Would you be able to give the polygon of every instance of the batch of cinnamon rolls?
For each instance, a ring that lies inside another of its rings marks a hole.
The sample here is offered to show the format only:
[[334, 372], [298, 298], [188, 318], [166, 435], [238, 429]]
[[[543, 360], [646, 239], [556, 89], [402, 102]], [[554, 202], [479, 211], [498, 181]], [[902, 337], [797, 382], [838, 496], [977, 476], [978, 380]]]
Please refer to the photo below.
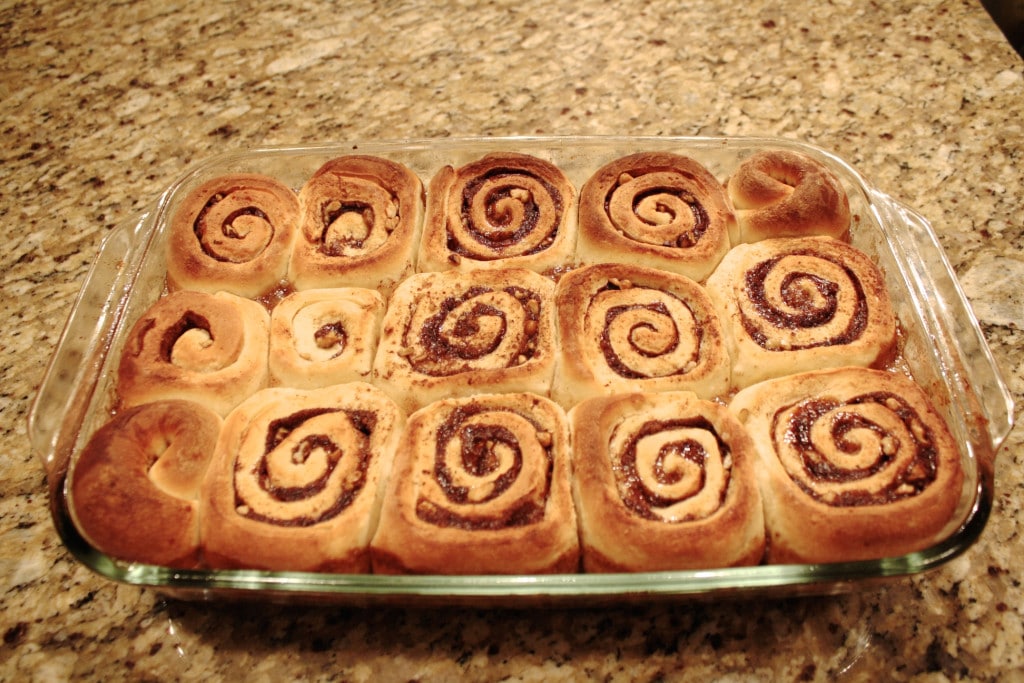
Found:
[[965, 477], [957, 444], [925, 391], [898, 368], [900, 328], [879, 266], [849, 242], [852, 218], [846, 193], [833, 172], [812, 157], [769, 149], [745, 158], [721, 180], [693, 158], [658, 151], [610, 159], [577, 189], [557, 166], [536, 156], [501, 152], [437, 171], [427, 184], [401, 163], [359, 154], [329, 160], [297, 190], [265, 175], [219, 176], [192, 190], [168, 219], [166, 292], [134, 322], [119, 350], [114, 409], [73, 463], [67, 489], [73, 519], [86, 540], [116, 559], [166, 566], [350, 573], [499, 574], [662, 571], [779, 563], [823, 563], [901, 555], [930, 545], [951, 524]]

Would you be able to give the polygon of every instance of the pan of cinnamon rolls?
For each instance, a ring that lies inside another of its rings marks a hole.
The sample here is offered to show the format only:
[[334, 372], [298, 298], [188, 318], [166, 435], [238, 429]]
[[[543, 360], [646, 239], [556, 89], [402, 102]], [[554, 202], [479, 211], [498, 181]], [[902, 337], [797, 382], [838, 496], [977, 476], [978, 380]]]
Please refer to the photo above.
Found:
[[[1009, 421], [971, 380], [999, 374], [962, 348], [979, 340], [977, 329], [930, 307], [928, 290], [955, 310], [966, 310], [951, 273], [932, 269], [941, 252], [926, 221], [870, 186], [843, 161], [814, 147], [780, 141], [695, 138], [544, 138], [448, 140], [263, 151], [209, 162], [175, 184], [146, 219], [131, 286], [107, 296], [98, 363], [88, 402], [59, 469], [62, 528], [109, 565], [165, 571], [155, 585], [171, 589], [184, 573], [198, 586], [211, 576], [232, 590], [265, 590], [264, 578], [299, 577], [295, 594], [512, 596], [525, 589], [494, 581], [531, 578], [529, 594], [619, 597], [648, 593], [713, 594], [756, 586], [785, 593], [883, 575], [917, 572], [938, 564], [980, 534], [995, 452]], [[60, 385], [50, 371], [37, 410]], [[112, 276], [99, 273], [86, 286], [102, 287]], [[439, 584], [403, 584], [401, 575]]]

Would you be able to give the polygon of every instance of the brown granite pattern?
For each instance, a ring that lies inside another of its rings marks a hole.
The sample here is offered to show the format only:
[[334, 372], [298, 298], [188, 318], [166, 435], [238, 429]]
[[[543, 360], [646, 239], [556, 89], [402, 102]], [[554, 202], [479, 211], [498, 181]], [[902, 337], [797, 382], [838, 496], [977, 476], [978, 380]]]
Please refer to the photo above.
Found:
[[482, 134], [749, 134], [783, 136], [819, 144], [850, 160], [875, 184], [924, 214], [937, 229], [1018, 401], [1024, 396], [1024, 315], [1020, 291], [1024, 229], [1024, 65], [976, 0], [715, 3], [498, 1], [386, 2], [113, 3], [42, 0], [0, 6], [1, 219], [6, 245], [0, 256], [6, 331], [0, 349], [0, 680], [55, 680], [517, 680], [698, 681], [711, 680], [1024, 680], [1024, 590], [1021, 586], [1024, 435], [1016, 428], [998, 461], [996, 510], [980, 543], [937, 572], [844, 596], [704, 605], [541, 611], [338, 609], [252, 605], [232, 607], [166, 601], [151, 591], [111, 584], [82, 568], [62, 549], [48, 518], [43, 472], [28, 446], [25, 414], [64, 321], [104, 233], [149, 203], [185, 166], [218, 151], [264, 144]]

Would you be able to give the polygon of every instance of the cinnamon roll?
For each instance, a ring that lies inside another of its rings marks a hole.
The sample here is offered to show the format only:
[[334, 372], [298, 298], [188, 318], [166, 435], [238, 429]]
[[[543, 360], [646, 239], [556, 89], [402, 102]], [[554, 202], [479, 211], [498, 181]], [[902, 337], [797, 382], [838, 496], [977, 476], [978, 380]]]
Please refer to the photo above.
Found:
[[291, 189], [273, 178], [256, 174], [232, 174], [211, 179], [188, 193], [170, 222], [167, 252], [167, 281], [170, 289], [188, 289], [208, 292], [225, 291], [249, 298], [261, 296], [279, 284], [286, 276], [298, 218], [298, 199]]
[[352, 155], [332, 159], [315, 172], [300, 190], [301, 221], [290, 264], [290, 279], [296, 289], [347, 287], [361, 287], [380, 290], [386, 297], [398, 282], [413, 271], [423, 218], [423, 187], [419, 177], [407, 167], [397, 162], [372, 156]]
[[437, 399], [478, 393], [524, 391], [548, 395], [554, 366], [553, 281], [526, 269], [424, 272], [410, 277], [394, 293], [383, 322], [380, 343], [374, 363], [374, 382], [386, 389], [408, 413]]
[[729, 358], [725, 348], [721, 323], [708, 295], [700, 285], [686, 277], [665, 271], [626, 264], [602, 264], [580, 268], [563, 275], [556, 286], [555, 301], [559, 346], [551, 397], [567, 408], [588, 397], [624, 391], [692, 390], [707, 399], [724, 393], [729, 389]]
[[374, 573], [481, 574], [533, 574], [578, 571], [578, 544], [575, 514], [570, 490], [569, 433], [564, 411], [552, 401], [532, 394], [491, 394], [461, 399], [445, 399], [412, 414], [399, 448], [377, 530], [371, 545]]
[[202, 481], [215, 447], [221, 425], [220, 416], [198, 404], [184, 401], [162, 401], [142, 405], [120, 412], [93, 434], [70, 468], [67, 492], [71, 517], [84, 538], [94, 547], [116, 559], [177, 568], [197, 567], [199, 555], [199, 494]]
[[492, 153], [457, 169], [448, 165], [437, 172], [429, 185], [427, 214], [418, 268], [420, 272], [455, 269], [523, 267], [538, 272], [548, 271], [572, 261], [576, 240], [576, 190], [564, 173], [550, 162], [533, 156], [515, 153]]
[[690, 392], [632, 393], [585, 400], [569, 412], [573, 444], [574, 495], [579, 515], [584, 570], [589, 572], [652, 571], [724, 567], [757, 564], [763, 556], [765, 536], [761, 501], [755, 477], [756, 455], [752, 441], [740, 423], [723, 405], [699, 399]]
[[732, 385], [738, 389], [768, 378], [814, 369], [848, 365], [875, 366], [890, 361], [896, 340], [896, 318], [881, 272], [868, 256], [852, 246], [827, 236], [768, 240], [733, 248], [708, 280], [706, 287], [721, 315], [732, 362]]
[[730, 234], [734, 221], [723, 187], [707, 169], [691, 158], [665, 152], [650, 152], [629, 155], [608, 163], [592, 175], [582, 188], [580, 196], [578, 258], [583, 265], [605, 262], [634, 263], [679, 273], [700, 282], [707, 277], [730, 248]]
[[800, 374], [768, 381], [738, 392], [729, 406], [748, 429], [760, 456], [759, 477], [765, 504], [771, 563], [822, 563], [898, 556], [933, 544], [949, 527], [962, 494], [963, 473], [958, 445], [924, 390], [903, 375], [862, 368], [841, 368]]
[[735, 212], [737, 229], [733, 239], [733, 244], [754, 242], [769, 238], [825, 235], [840, 239], [848, 239], [851, 217], [848, 197], [837, 176], [821, 162], [805, 154], [782, 150], [765, 150], [754, 154], [743, 161], [727, 181], [727, 190]]
[[271, 312], [269, 367], [271, 383], [300, 388], [312, 388], [353, 381], [369, 379], [376, 350], [380, 324], [385, 308], [384, 298], [376, 291], [360, 288], [306, 290], [290, 293]]
[[212, 567], [357, 573], [369, 571], [368, 545], [378, 520], [380, 496], [406, 418], [391, 400], [369, 384], [358, 382], [310, 390], [269, 388], [255, 394], [227, 417], [204, 483], [202, 533], [205, 560]]
[[214, 294], [181, 290], [157, 300], [135, 323], [126, 337], [119, 364], [116, 390], [123, 405], [128, 406], [164, 399], [192, 400], [206, 405], [223, 416], [244, 399], [267, 384], [269, 314], [260, 303], [224, 292]]

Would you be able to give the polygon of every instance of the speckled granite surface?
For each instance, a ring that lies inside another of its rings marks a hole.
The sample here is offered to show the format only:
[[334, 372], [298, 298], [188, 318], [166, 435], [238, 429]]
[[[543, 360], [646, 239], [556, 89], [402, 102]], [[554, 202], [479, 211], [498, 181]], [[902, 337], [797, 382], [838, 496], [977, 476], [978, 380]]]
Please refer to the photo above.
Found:
[[976, 0], [880, 3], [852, 0], [816, 3], [614, 2], [601, 4], [522, 0], [517, 2], [247, 3], [109, 3], [43, 1], [2, 4], [0, 223], [6, 245], [0, 256], [6, 333], [0, 342], [0, 635], [0, 680], [607, 680], [611, 681], [802, 680], [1024, 680], [1024, 543], [1022, 535], [1024, 445], [1020, 428], [1012, 433], [998, 461], [995, 511], [980, 543], [936, 572], [838, 597], [626, 608], [538, 611], [349, 609], [262, 605], [228, 606], [171, 602], [150, 591], [109, 583], [77, 565], [61, 546], [48, 517], [43, 470], [29, 449], [25, 415], [59, 332], [104, 233], [146, 204], [189, 164], [217, 151], [267, 144], [483, 134], [749, 134], [781, 136], [820, 144], [850, 161], [876, 185], [923, 213], [938, 231], [1017, 400], [1024, 394], [1024, 310], [1020, 290], [1024, 228], [1024, 66]]

